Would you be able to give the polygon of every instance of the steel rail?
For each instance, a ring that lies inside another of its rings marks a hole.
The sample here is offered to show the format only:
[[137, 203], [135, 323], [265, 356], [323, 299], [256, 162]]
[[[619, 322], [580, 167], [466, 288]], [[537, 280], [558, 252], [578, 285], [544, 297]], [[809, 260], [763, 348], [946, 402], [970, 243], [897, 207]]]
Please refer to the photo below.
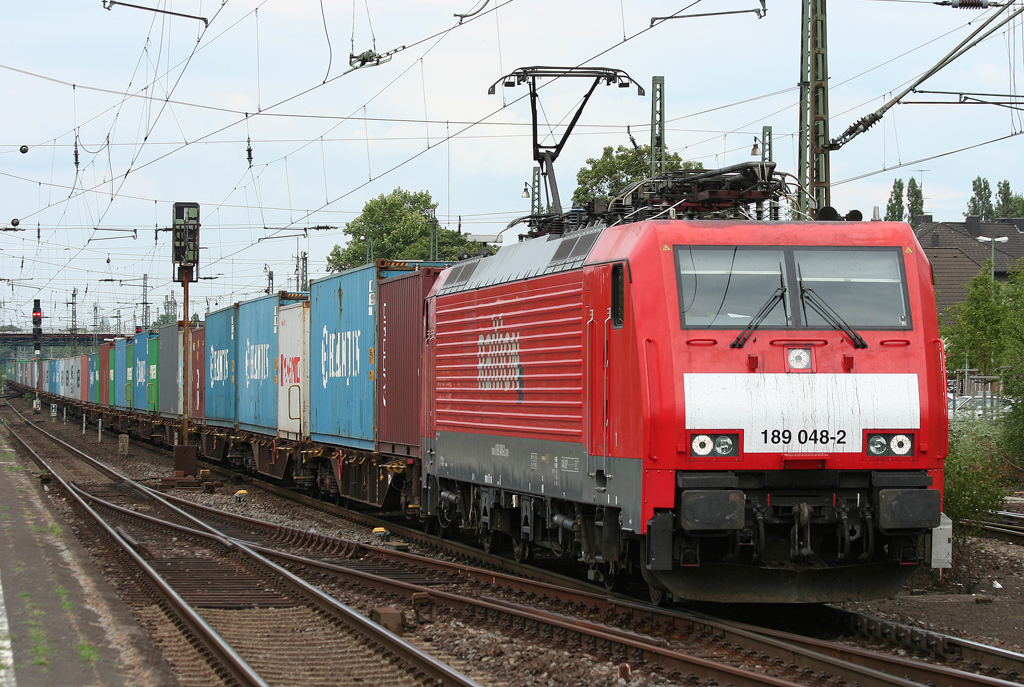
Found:
[[[965, 672], [964, 670], [885, 654], [880, 654], [848, 645], [829, 642], [790, 633], [739, 623], [727, 623], [738, 631], [744, 631], [772, 638], [805, 649], [816, 660], [825, 657], [851, 663], [885, 673], [901, 676], [923, 685], [941, 685], [951, 687], [1004, 687], [1019, 686], [1019, 682]], [[949, 637], [924, 636], [921, 631], [916, 631], [919, 643], [935, 649], [944, 644], [950, 649], [955, 641], [964, 641]], [[804, 662], [798, 657], [794, 657], [798, 665], [816, 670], [825, 669], [808, 662]], [[978, 649], [998, 649], [975, 644]], [[978, 664], [977, 668], [992, 667]]]
[[936, 655], [971, 666], [976, 669], [997, 672], [1012, 678], [1024, 675], [1024, 654], [1010, 651], [930, 631], [837, 608], [830, 607], [828, 612], [835, 616], [838, 623], [853, 633], [881, 641]]
[[90, 505], [80, 497], [77, 491], [56, 472], [49, 465], [4, 419], [0, 419], [10, 433], [25, 449], [40, 468], [47, 471], [51, 476], [73, 499], [78, 508], [88, 516], [111, 542], [117, 544], [119, 554], [126, 556], [135, 567], [141, 572], [170, 609], [211, 652], [222, 667], [239, 685], [255, 687], [270, 687], [201, 616], [144, 560], [114, 528], [110, 527]]
[[[787, 665], [819, 675], [841, 674], [848, 683], [855, 681], [863, 687], [894, 684], [892, 678], [912, 680], [919, 683], [959, 687], [1009, 687], [1015, 683], [991, 677], [968, 674], [960, 670], [871, 652], [744, 624], [726, 622], [697, 613], [682, 613], [634, 603], [625, 603], [594, 593], [567, 592], [576, 605], [609, 611], [619, 618], [642, 619], [650, 626], [670, 627], [687, 633], [707, 636], [724, 645], [769, 657], [777, 665]], [[621, 636], [625, 639], [665, 647], [665, 640], [590, 622], [557, 616], [493, 598], [470, 599], [465, 596], [400, 581], [350, 568], [250, 544], [263, 555], [293, 565], [317, 569], [412, 600], [430, 598], [435, 603], [474, 617], [486, 617], [518, 614], [523, 622], [540, 623], [538, 616], [561, 618], [577, 629]], [[433, 566], [465, 580], [537, 594], [543, 597], [567, 599], [566, 592], [556, 587], [490, 571], [467, 568], [410, 554], [357, 544], [362, 549], [420, 565]], [[236, 514], [229, 514], [230, 518], [253, 523], [265, 530], [274, 529], [275, 525]], [[217, 517], [222, 513], [206, 506], [195, 507]], [[324, 540], [322, 545], [330, 547], [333, 543]]]
[[91, 500], [116, 513], [121, 517], [139, 520], [151, 526], [158, 526], [221, 544], [227, 539], [234, 552], [244, 557], [247, 562], [255, 564], [261, 571], [284, 582], [291, 591], [311, 602], [353, 631], [387, 649], [434, 680], [442, 684], [469, 687], [480, 687], [479, 684], [409, 644], [396, 635], [312, 585], [290, 571], [270, 561], [263, 553], [272, 550], [250, 544], [239, 539], [209, 533], [201, 529], [195, 529], [122, 507], [96, 496], [90, 496]]
[[[554, 584], [524, 580], [491, 570], [468, 568], [393, 550], [357, 544], [367, 550], [382, 555], [405, 559], [415, 565], [447, 566], [449, 571], [454, 567], [461, 577], [565, 599], [568, 590], [558, 585], [568, 582], [572, 586], [575, 602], [615, 610], [618, 616], [687, 630], [695, 628], [727, 644], [776, 654], [776, 661], [790, 649], [799, 649], [788, 654], [789, 662], [805, 670], [826, 672], [820, 656], [804, 655], [806, 651], [823, 655], [834, 654], [838, 650], [829, 644], [797, 636], [649, 606], [628, 599], [620, 595], [600, 595], [594, 586], [550, 573], [544, 575], [556, 579]], [[1011, 677], [1024, 674], [1024, 656], [972, 642], [839, 609], [830, 609], [833, 614], [842, 617], [841, 623], [850, 631], [914, 650], [965, 662], [973, 667], [1001, 673]], [[528, 575], [538, 577], [538, 571], [500, 557], [494, 557], [472, 547], [440, 541], [414, 529], [402, 527], [376, 517], [355, 513], [268, 483], [251, 481], [254, 485], [293, 501], [367, 525], [385, 525], [394, 533], [427, 546], [442, 547], [462, 557], [492, 562], [496, 565], [525, 569]], [[1006, 681], [969, 674], [939, 666], [930, 666], [936, 673], [922, 681], [939, 685], [944, 684], [1007, 685]], [[854, 662], [863, 661], [883, 672], [898, 670], [904, 675], [910, 674], [900, 659], [850, 651], [844, 655]], [[169, 500], [178, 502], [183, 509], [197, 509], [265, 529], [284, 527], [229, 513], [168, 496]], [[295, 540], [309, 539], [310, 534], [292, 529]], [[788, 636], [789, 647], [776, 647], [769, 639], [781, 641]], [[276, 552], [272, 555], [285, 559], [289, 554]], [[968, 682], [956, 683], [965, 674]], [[209, 465], [220, 473], [221, 467]]]
[[[403, 539], [425, 547], [437, 549], [461, 559], [495, 567], [530, 579], [543, 581], [564, 588], [590, 593], [599, 588], [594, 584], [532, 566], [520, 564], [508, 558], [487, 553], [476, 547], [435, 537], [413, 527], [404, 526], [380, 517], [343, 508], [267, 482], [248, 479], [247, 483], [267, 492], [334, 516], [372, 528], [382, 526]], [[225, 474], [235, 474], [205, 462], [204, 467], [217, 470]]]
[[[265, 573], [282, 580], [291, 590], [319, 607], [351, 630], [392, 653], [398, 658], [438, 683], [458, 687], [481, 687], [478, 683], [410, 644], [396, 635], [256, 552], [245, 542], [225, 536], [216, 529], [180, 509], [155, 491], [137, 483], [108, 467], [111, 473], [165, 508], [176, 518], [183, 518], [195, 525], [191, 528], [123, 508], [98, 497], [89, 495], [61, 479], [60, 484], [77, 498], [95, 517], [99, 517], [86, 502], [85, 498], [129, 517], [208, 539], [242, 555]], [[91, 465], [99, 462], [74, 447], [33, 424], [27, 424], [71, 452], [88, 460]], [[129, 547], [130, 554], [138, 558], [137, 553]], [[123, 542], [122, 538], [114, 532], [118, 542]], [[27, 443], [18, 436], [20, 442], [28, 448]], [[264, 685], [263, 681], [253, 684]]]
[[[460, 567], [460, 574], [484, 582], [490, 580], [507, 588], [573, 599], [577, 603], [614, 610], [619, 614], [684, 630], [689, 622], [701, 625], [700, 631], [719, 637], [725, 642], [770, 653], [773, 645], [749, 634], [736, 634], [740, 628], [728, 622], [646, 605], [619, 594], [602, 595], [595, 586], [552, 573], [540, 573], [536, 570], [464, 545], [442, 542], [414, 529], [401, 527], [372, 516], [345, 511], [343, 517], [370, 525], [386, 525], [394, 533], [421, 544], [443, 548], [469, 559], [482, 560], [514, 570], [525, 569], [534, 580], [525, 580], [493, 570]], [[1024, 674], [1024, 656], [946, 635], [834, 608], [831, 613], [842, 616], [841, 624], [851, 632], [913, 650], [952, 660], [957, 660], [1011, 677]], [[258, 480], [254, 485], [284, 497], [333, 514], [343, 509]], [[390, 557], [407, 559], [421, 565], [439, 566], [448, 564], [410, 554], [358, 544], [365, 548]], [[800, 658], [803, 650], [811, 648], [807, 643], [802, 650], [789, 652], [787, 662], [794, 662], [803, 669], [822, 671], [819, 657], [807, 656], [806, 660]], [[903, 676], [907, 671], [894, 656], [884, 672], [897, 671]], [[934, 665], [935, 678], [942, 678], [948, 669]], [[868, 664], [876, 666], [887, 661], [886, 657], [875, 657]], [[761, 637], [773, 637], [773, 631], [757, 627]], [[850, 653], [850, 660], [855, 663], [861, 660]], [[960, 677], [955, 670], [947, 679]], [[307, 536], [296, 530], [296, 538]], [[983, 679], [969, 684], [984, 684]], [[933, 684], [940, 685], [940, 681], [932, 679]]]

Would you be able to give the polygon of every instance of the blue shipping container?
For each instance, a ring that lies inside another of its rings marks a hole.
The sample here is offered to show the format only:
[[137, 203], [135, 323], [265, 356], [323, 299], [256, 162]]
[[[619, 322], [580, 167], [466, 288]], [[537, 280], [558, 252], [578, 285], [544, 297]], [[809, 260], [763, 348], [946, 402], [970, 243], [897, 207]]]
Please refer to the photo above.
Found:
[[236, 419], [236, 391], [235, 387], [236, 351], [235, 328], [237, 304], [209, 314], [206, 319], [206, 370], [205, 417], [209, 424], [221, 426], [234, 426]]
[[115, 353], [114, 358], [113, 380], [114, 390], [114, 403], [116, 408], [123, 409], [127, 408], [127, 400], [130, 396], [127, 373], [128, 369], [127, 356], [127, 339], [116, 339], [114, 346]]
[[136, 334], [134, 339], [133, 402], [132, 407], [137, 410], [147, 411], [148, 407], [147, 402], [147, 389], [149, 373], [148, 354], [149, 332]]
[[310, 432], [313, 440], [371, 450], [375, 447], [374, 423], [376, 403], [374, 378], [376, 334], [376, 267], [370, 265], [315, 281], [311, 284], [309, 373], [310, 377]]
[[[310, 432], [312, 440], [370, 450], [375, 448], [376, 412], [377, 282], [416, 269], [417, 263], [383, 263], [379, 266], [369, 265], [314, 281], [310, 289], [309, 377], [310, 395]], [[445, 263], [419, 263], [426, 266], [445, 266]]]
[[237, 335], [238, 369], [237, 418], [239, 428], [249, 431], [276, 434], [278, 414], [278, 310], [280, 306], [298, 302], [302, 299], [282, 297], [279, 293], [239, 304], [237, 318]]
[[88, 385], [87, 390], [87, 398], [90, 403], [99, 404], [99, 378], [98, 353], [93, 353], [88, 356], [88, 360], [87, 381]]

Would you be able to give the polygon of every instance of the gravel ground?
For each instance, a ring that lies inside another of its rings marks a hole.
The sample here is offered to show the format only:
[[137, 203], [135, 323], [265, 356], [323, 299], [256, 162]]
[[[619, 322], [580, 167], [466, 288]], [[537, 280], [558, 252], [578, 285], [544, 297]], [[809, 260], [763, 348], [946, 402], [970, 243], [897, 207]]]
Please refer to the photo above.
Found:
[[[968, 537], [962, 549], [955, 549], [954, 571], [918, 571], [901, 594], [889, 599], [846, 605], [860, 611], [1019, 652], [1024, 652], [1024, 545], [983, 537]], [[1024, 513], [1024, 498], [1013, 494], [1007, 498], [1006, 510]]]
[[[903, 593], [890, 599], [848, 605], [864, 612], [1017, 651], [1024, 651], [1024, 546], [982, 538], [970, 538], [961, 552], [956, 574], [920, 571]], [[588, 684], [593, 686], [678, 684], [678, 680], [623, 665], [607, 657], [590, 655], [533, 638], [474, 623], [470, 626], [455, 618], [441, 618], [433, 624], [407, 626], [406, 638], [486, 685], [542, 685], [546, 686]], [[240, 485], [226, 484], [213, 494], [175, 490], [174, 494], [206, 505], [313, 532], [367, 542], [372, 538], [368, 530], [328, 515], [308, 510], [251, 486], [246, 501], [236, 501], [234, 494]], [[171, 473], [171, 458], [150, 456], [143, 448], [133, 446], [127, 459], [115, 455], [115, 442], [104, 443], [110, 463], [130, 476], [152, 484]], [[95, 432], [83, 438], [78, 428], [56, 424], [50, 426], [96, 455]], [[1024, 511], [1024, 498], [1008, 504], [1008, 509]]]

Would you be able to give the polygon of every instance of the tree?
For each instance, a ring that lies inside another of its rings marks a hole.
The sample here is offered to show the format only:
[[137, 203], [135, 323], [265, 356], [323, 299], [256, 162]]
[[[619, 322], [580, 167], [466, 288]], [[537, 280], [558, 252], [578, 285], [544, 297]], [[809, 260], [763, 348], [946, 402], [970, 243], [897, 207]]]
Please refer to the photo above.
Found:
[[903, 213], [903, 196], [904, 184], [902, 180], [897, 178], [894, 182], [886, 208], [885, 221], [902, 221], [904, 216]]
[[992, 192], [988, 180], [979, 176], [972, 183], [973, 195], [969, 201], [967, 211], [964, 216], [979, 216], [982, 222], [991, 222], [993, 218]]
[[[338, 272], [366, 264], [373, 259], [406, 260], [426, 260], [430, 258], [430, 241], [432, 222], [432, 212], [437, 206], [427, 191], [412, 192], [397, 188], [386, 196], [382, 194], [366, 203], [361, 214], [345, 226], [343, 231], [350, 238], [345, 248], [335, 244], [327, 259], [328, 272]], [[479, 249], [460, 233], [439, 227], [437, 231], [438, 259], [442, 261], [455, 261], [462, 252], [476, 253]]]
[[964, 546], [964, 536], [977, 529], [973, 520], [993, 510], [997, 510], [1003, 505], [1005, 498], [1001, 477], [1003, 462], [997, 439], [999, 430], [990, 423], [971, 417], [962, 417], [950, 422], [949, 453], [945, 462], [943, 512], [953, 521], [958, 547]]
[[907, 198], [908, 220], [913, 226], [918, 217], [924, 214], [924, 206], [923, 191], [912, 176], [907, 183], [906, 192]]
[[1003, 327], [1005, 346], [1003, 359], [1004, 367], [1002, 395], [1017, 399], [1009, 411], [1002, 419], [1002, 445], [1015, 463], [1024, 457], [1024, 260], [1020, 260], [1010, 272], [1008, 283], [1004, 285], [1005, 305], [1005, 322]]
[[161, 314], [159, 309], [157, 309], [158, 314], [152, 323], [151, 327], [158, 327], [177, 322], [177, 304], [173, 292], [164, 298], [163, 311]]
[[[640, 145], [632, 148], [621, 145], [615, 150], [610, 146], [605, 147], [600, 158], [591, 158], [586, 160], [586, 165], [577, 172], [577, 187], [572, 196], [573, 203], [583, 204], [594, 198], [608, 198], [624, 189], [629, 183], [648, 178], [650, 171], [651, 147], [647, 145]], [[678, 171], [682, 169], [703, 169], [702, 163], [689, 161], [684, 162], [677, 153], [666, 153], [665, 171]]]
[[957, 369], [966, 361], [971, 368], [978, 369], [981, 375], [993, 374], [1002, 362], [1005, 345], [1004, 333], [1006, 318], [1006, 305], [1003, 298], [1001, 283], [991, 280], [991, 261], [987, 260], [979, 273], [967, 284], [967, 299], [947, 309], [953, 324], [944, 327], [942, 333], [946, 343], [948, 369]]
[[996, 202], [994, 213], [994, 217], [1024, 217], [1024, 195], [1012, 193], [1008, 179], [997, 183]]

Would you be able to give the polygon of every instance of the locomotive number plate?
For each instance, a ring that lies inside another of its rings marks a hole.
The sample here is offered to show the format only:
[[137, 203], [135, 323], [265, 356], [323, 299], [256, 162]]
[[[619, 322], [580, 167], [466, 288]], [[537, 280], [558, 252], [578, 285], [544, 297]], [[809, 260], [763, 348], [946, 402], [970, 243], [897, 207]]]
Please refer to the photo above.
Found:
[[847, 431], [842, 429], [831, 431], [827, 429], [798, 430], [784, 429], [765, 429], [760, 431], [762, 442], [766, 445], [782, 445], [786, 446], [795, 444], [800, 445], [846, 445]]

